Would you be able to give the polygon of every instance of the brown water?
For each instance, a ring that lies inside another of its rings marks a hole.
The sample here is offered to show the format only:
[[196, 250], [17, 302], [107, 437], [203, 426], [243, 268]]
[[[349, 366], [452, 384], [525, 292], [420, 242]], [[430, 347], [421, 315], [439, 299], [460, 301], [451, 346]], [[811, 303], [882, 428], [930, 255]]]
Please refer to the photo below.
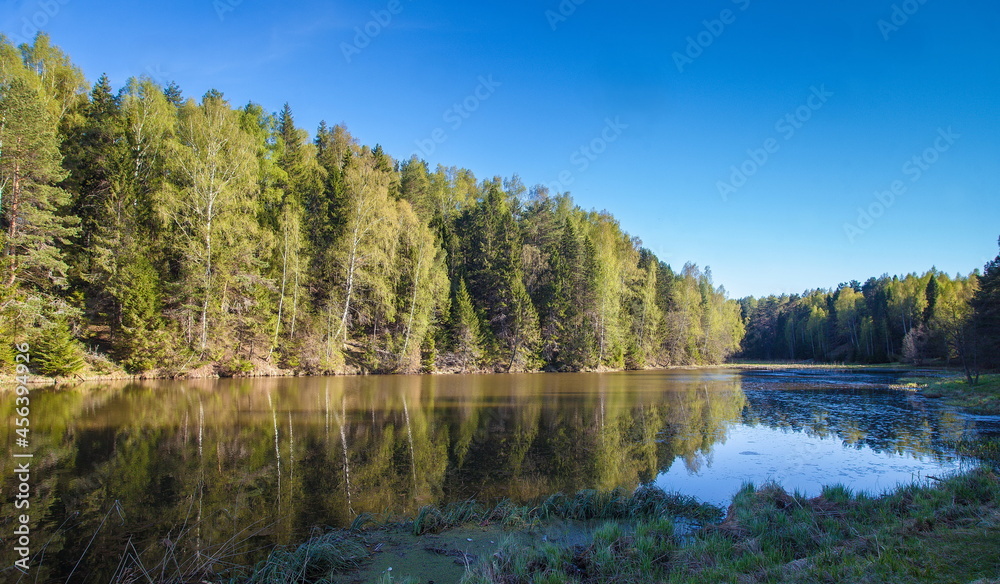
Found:
[[[721, 503], [744, 480], [776, 479], [807, 490], [814, 484], [849, 482], [853, 488], [879, 489], [923, 475], [946, 473], [960, 467], [947, 442], [996, 430], [994, 420], [975, 420], [913, 394], [887, 389], [892, 373], [847, 373], [831, 371], [738, 372], [730, 369], [615, 373], [356, 377], [86, 384], [69, 390], [35, 390], [31, 397], [32, 458], [31, 540], [34, 570], [22, 581], [108, 582], [116, 571], [152, 567], [165, 557], [190, 558], [208, 552], [240, 564], [257, 560], [274, 545], [302, 541], [314, 526], [347, 526], [360, 513], [412, 514], [421, 506], [465, 499], [528, 501], [557, 492], [657, 484]], [[3, 538], [15, 527], [13, 457], [3, 460]], [[2, 411], [13, 420], [13, 394], [0, 395]], [[12, 544], [6, 539], [0, 557], [5, 567], [13, 564]], [[7, 567], [0, 575], [3, 581], [16, 581], [18, 573]], [[3, 427], [5, 444], [14, 445], [13, 427]]]

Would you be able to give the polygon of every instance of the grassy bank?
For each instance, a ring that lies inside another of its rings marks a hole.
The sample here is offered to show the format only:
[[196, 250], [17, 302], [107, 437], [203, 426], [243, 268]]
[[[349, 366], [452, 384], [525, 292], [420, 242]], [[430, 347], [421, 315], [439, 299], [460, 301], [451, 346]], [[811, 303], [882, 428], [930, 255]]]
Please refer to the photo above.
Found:
[[530, 547], [508, 545], [474, 568], [462, 579], [466, 584], [604, 582], [678, 582], [691, 583], [742, 582], [971, 582], [981, 578], [1000, 578], [1000, 479], [990, 470], [978, 470], [929, 486], [908, 486], [877, 498], [838, 487], [827, 487], [819, 497], [809, 498], [787, 493], [777, 485], [746, 486], [737, 494], [724, 522], [710, 525], [683, 539], [674, 536], [668, 519], [645, 519], [630, 525], [610, 521], [597, 529], [587, 545], [544, 544]]
[[229, 575], [226, 581], [256, 584], [315, 582], [369, 582], [376, 581], [455, 582], [503, 545], [529, 549], [536, 542], [552, 540], [583, 544], [602, 520], [628, 526], [651, 520], [673, 534], [674, 521], [687, 526], [705, 525], [721, 520], [723, 510], [688, 496], [667, 493], [657, 488], [642, 487], [632, 493], [619, 490], [608, 492], [585, 490], [571, 496], [556, 494], [534, 505], [521, 506], [505, 500], [491, 507], [472, 501], [457, 502], [442, 507], [424, 506], [414, 518], [400, 521], [362, 514], [349, 529], [332, 531], [311, 538], [301, 545], [277, 550], [247, 573]]
[[1000, 374], [993, 374], [981, 375], [976, 385], [969, 385], [963, 375], [955, 374], [944, 377], [933, 378], [921, 377], [909, 377], [901, 379], [900, 383], [909, 385], [920, 390], [925, 397], [943, 398], [950, 404], [980, 414], [1000, 414]]
[[256, 566], [198, 575], [207, 581], [249, 584], [368, 582], [423, 582], [477, 584], [639, 582], [717, 583], [798, 582], [941, 582], [1000, 582], [1000, 479], [995, 472], [998, 448], [994, 447], [985, 467], [927, 484], [905, 486], [876, 497], [837, 486], [824, 488], [820, 495], [810, 498], [787, 492], [776, 484], [746, 485], [737, 493], [727, 513], [692, 499], [645, 486], [634, 493], [584, 491], [573, 496], [555, 495], [530, 507], [503, 503], [490, 507], [471, 502], [424, 508], [416, 517], [400, 522], [361, 516], [350, 529], [329, 531], [296, 546], [276, 550]]

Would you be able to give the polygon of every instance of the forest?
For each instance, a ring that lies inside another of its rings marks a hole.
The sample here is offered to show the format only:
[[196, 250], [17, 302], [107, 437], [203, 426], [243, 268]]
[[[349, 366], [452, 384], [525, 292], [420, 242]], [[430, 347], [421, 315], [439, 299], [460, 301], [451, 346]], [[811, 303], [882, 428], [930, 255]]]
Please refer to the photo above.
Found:
[[[953, 277], [933, 269], [921, 275], [885, 276], [789, 295], [731, 300], [706, 270], [689, 263], [676, 272], [624, 230], [609, 212], [580, 209], [568, 194], [525, 185], [518, 176], [477, 179], [469, 169], [429, 165], [422, 159], [394, 160], [378, 145], [363, 145], [341, 124], [321, 123], [313, 136], [296, 126], [290, 105], [272, 114], [254, 102], [235, 108], [214, 88], [197, 100], [147, 77], [132, 78], [116, 90], [104, 75], [91, 85], [66, 55], [41, 32], [30, 45], [0, 41], [0, 336], [31, 346], [36, 373], [57, 376], [122, 373], [235, 375], [289, 373], [532, 371], [578, 371], [721, 363], [728, 358], [859, 363], [934, 361], [964, 366], [969, 376], [983, 367], [996, 367], [1000, 344], [1000, 256], [979, 272]], [[0, 371], [14, 371], [13, 347], [7, 342], [0, 349]]]
[[[517, 176], [479, 179], [468, 169], [428, 165], [417, 157], [395, 161], [378, 146], [361, 145], [344, 126], [321, 123], [313, 136], [296, 126], [290, 106], [272, 114], [254, 102], [235, 108], [214, 88], [197, 100], [142, 76], [114, 89], [105, 75], [91, 85], [67, 56], [41, 32], [32, 43], [16, 46], [0, 37], [0, 226], [2, 230], [1, 336], [31, 346], [33, 372], [56, 376], [124, 372], [169, 375], [193, 371], [222, 375], [359, 372], [593, 370], [720, 362], [739, 350], [745, 327], [740, 304], [713, 284], [710, 271], [688, 263], [676, 272], [625, 231], [610, 213], [580, 209], [568, 194], [524, 185]], [[12, 348], [5, 343], [0, 361], [6, 371], [14, 371]]]
[[1000, 366], [1000, 259], [1000, 254], [979, 273], [978, 269], [967, 276], [951, 276], [933, 269], [921, 275], [887, 276], [842, 284], [832, 291], [816, 289], [803, 294], [740, 299], [747, 333], [742, 345], [741, 357], [757, 360], [813, 360], [819, 362], [875, 363], [902, 362], [916, 364], [938, 363], [961, 366], [971, 381], [979, 371]]

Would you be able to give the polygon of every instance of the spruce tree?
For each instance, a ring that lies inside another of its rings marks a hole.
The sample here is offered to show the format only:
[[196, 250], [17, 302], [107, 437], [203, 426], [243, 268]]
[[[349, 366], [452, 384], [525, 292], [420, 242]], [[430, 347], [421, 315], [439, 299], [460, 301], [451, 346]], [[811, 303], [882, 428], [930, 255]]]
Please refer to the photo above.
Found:
[[462, 371], [466, 371], [477, 368], [478, 362], [482, 355], [480, 320], [474, 308], [464, 280], [463, 278], [459, 283], [454, 299], [452, 316], [454, 340], [454, 352], [458, 356]]
[[463, 226], [468, 234], [463, 251], [470, 295], [476, 307], [484, 314], [492, 339], [492, 358], [495, 367], [509, 370], [533, 367], [539, 336], [537, 315], [525, 288], [521, 263], [522, 249], [520, 233], [507, 196], [501, 188], [499, 178], [484, 185], [484, 198], [464, 217]]
[[84, 365], [82, 350], [73, 337], [66, 322], [61, 320], [53, 323], [41, 332], [39, 337], [32, 346], [33, 360], [37, 367], [38, 372], [54, 377], [62, 377], [69, 376], [81, 370]]
[[47, 109], [45, 100], [27, 80], [17, 75], [0, 79], [0, 220], [4, 233], [4, 284], [9, 287], [21, 281], [29, 282], [43, 291], [64, 282], [68, 267], [64, 260], [64, 250], [77, 230], [78, 218], [65, 212], [70, 200], [69, 193], [55, 185], [67, 175], [62, 168], [55, 120]]

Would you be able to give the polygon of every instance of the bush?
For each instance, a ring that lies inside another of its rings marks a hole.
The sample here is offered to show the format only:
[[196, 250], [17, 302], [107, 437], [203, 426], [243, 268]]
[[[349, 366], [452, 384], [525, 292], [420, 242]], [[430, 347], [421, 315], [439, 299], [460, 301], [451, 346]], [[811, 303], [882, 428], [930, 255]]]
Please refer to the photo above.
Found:
[[80, 345], [73, 337], [67, 324], [63, 321], [58, 321], [44, 328], [36, 341], [32, 346], [32, 361], [38, 373], [54, 377], [63, 377], [72, 375], [84, 368], [84, 354]]

